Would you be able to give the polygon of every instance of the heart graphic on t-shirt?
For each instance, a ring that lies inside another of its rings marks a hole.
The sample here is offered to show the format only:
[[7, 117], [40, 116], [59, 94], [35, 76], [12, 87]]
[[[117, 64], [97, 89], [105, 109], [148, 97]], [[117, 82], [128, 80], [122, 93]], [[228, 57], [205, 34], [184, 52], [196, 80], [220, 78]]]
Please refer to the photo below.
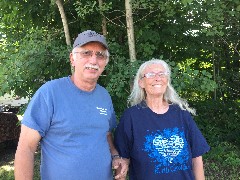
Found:
[[153, 140], [153, 144], [161, 155], [171, 163], [172, 163], [172, 161], [182, 150], [184, 146], [184, 142], [183, 138], [177, 135], [172, 135], [171, 137], [167, 138], [160, 135], [157, 135]]

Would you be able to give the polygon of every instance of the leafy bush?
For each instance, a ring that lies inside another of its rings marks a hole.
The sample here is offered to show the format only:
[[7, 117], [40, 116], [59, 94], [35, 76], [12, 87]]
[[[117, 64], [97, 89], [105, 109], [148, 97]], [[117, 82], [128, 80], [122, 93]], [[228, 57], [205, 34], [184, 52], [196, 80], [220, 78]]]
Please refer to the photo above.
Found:
[[203, 156], [204, 158], [205, 169], [206, 179], [212, 180], [217, 179], [228, 179], [230, 180], [235, 179], [239, 179], [240, 173], [240, 138], [239, 140], [240, 132], [240, 113], [239, 102], [229, 101], [230, 102], [218, 101], [209, 101], [197, 102], [191, 102], [192, 106], [196, 107], [198, 115], [195, 118], [196, 121], [203, 134], [206, 138], [211, 148], [209, 152]]
[[3, 77], [2, 81], [3, 81], [2, 87], [0, 90], [0, 95], [9, 92], [13, 91], [21, 97], [31, 96], [43, 83], [49, 80], [61, 77], [70, 73], [70, 67], [67, 47], [61, 44], [61, 38], [57, 36], [54, 32], [46, 31], [43, 29], [38, 29], [40, 30], [35, 30], [24, 37], [21, 42], [21, 46], [15, 45], [9, 45], [8, 51], [11, 51], [10, 55], [6, 56], [2, 64]]
[[228, 102], [208, 100], [208, 101], [190, 103], [196, 108], [198, 114], [195, 118], [195, 119], [199, 125], [199, 126], [203, 133], [211, 144], [215, 146], [219, 145], [219, 142], [223, 142], [224, 141], [232, 143], [240, 148], [240, 141], [239, 137], [240, 133], [239, 128], [240, 130], [240, 103], [232, 101]]

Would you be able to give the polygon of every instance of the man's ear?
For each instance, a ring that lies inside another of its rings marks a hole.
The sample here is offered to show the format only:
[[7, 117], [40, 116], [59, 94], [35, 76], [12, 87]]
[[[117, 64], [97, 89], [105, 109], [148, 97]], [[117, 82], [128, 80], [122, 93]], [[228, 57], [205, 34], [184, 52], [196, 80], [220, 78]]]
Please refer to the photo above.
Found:
[[69, 57], [71, 65], [73, 68], [75, 66], [75, 62], [73, 57], [73, 53], [70, 53]]

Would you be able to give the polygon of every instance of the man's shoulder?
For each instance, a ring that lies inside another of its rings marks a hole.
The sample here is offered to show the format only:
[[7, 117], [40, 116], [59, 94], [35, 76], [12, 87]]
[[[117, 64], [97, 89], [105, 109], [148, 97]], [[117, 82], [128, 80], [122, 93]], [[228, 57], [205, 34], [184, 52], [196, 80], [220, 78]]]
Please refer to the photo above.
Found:
[[46, 84], [48, 85], [49, 84], [51, 85], [54, 84], [52, 85], [62, 83], [67, 81], [69, 77], [59, 77], [61, 78], [53, 79], [45, 83]]
[[60, 90], [63, 88], [60, 88], [66, 86], [66, 84], [68, 77], [63, 77], [61, 78], [55, 79], [48, 81], [41, 86], [38, 91], [42, 92], [46, 92], [54, 90]]
[[97, 83], [96, 86], [99, 88], [107, 91], [106, 88], [101, 85]]
[[57, 86], [61, 86], [61, 85], [66, 83], [68, 79], [68, 77], [60, 77], [62, 78], [54, 79], [50, 80], [43, 84], [42, 87], [46, 87]]
[[102, 93], [108, 94], [109, 96], [109, 93], [107, 89], [99, 84], [97, 84], [96, 87], [96, 89]]

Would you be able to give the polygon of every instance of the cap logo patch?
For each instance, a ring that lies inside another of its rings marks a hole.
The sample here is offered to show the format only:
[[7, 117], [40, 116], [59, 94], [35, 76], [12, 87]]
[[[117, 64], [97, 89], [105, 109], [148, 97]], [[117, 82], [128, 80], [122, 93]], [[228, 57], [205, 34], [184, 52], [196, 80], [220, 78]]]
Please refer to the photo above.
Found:
[[94, 33], [93, 32], [89, 32], [88, 35], [88, 37], [93, 37], [94, 35]]

